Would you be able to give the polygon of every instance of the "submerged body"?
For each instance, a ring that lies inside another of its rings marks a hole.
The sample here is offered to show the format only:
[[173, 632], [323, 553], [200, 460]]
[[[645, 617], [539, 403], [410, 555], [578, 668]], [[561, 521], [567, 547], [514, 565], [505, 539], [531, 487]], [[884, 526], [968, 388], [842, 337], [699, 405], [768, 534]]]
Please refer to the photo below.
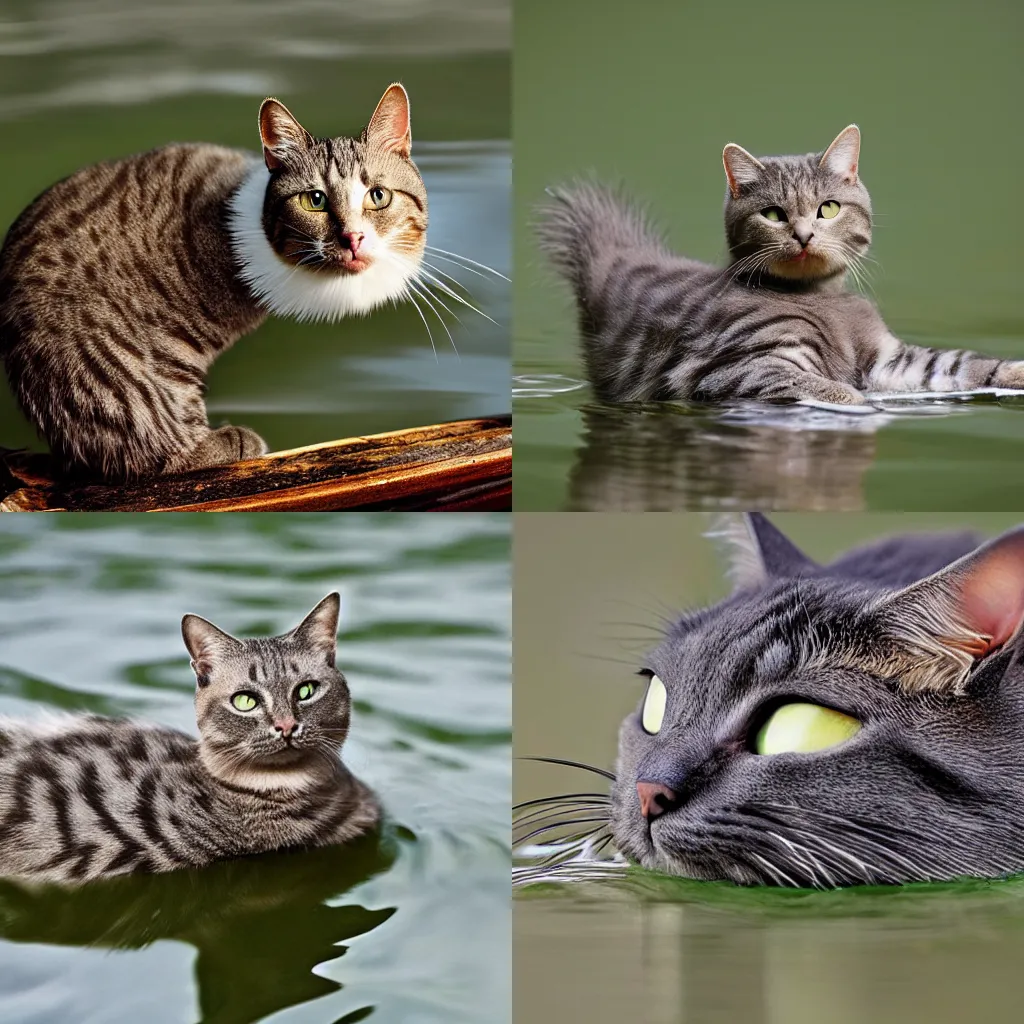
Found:
[[120, 720], [85, 715], [34, 728], [33, 723], [2, 723], [0, 735], [0, 874], [44, 881], [79, 881], [133, 872], [156, 872], [199, 867], [216, 860], [287, 848], [342, 844], [376, 827], [380, 810], [371, 791], [336, 760], [321, 759], [304, 771], [281, 778], [282, 785], [251, 789], [221, 780], [204, 764], [197, 741], [178, 731]]
[[719, 403], [734, 400], [788, 401], [810, 399], [841, 404], [863, 404], [865, 392], [973, 390], [988, 387], [1024, 388], [1024, 362], [1010, 362], [964, 350], [943, 350], [905, 344], [891, 333], [871, 301], [844, 288], [847, 272], [857, 276], [870, 242], [871, 202], [858, 174], [860, 134], [852, 125], [822, 154], [757, 159], [731, 143], [724, 155], [728, 187], [724, 219], [732, 262], [724, 269], [671, 254], [639, 213], [612, 192], [591, 184], [555, 190], [540, 227], [541, 245], [572, 286], [576, 300], [587, 375], [600, 398], [613, 401], [693, 400]]
[[318, 605], [297, 628], [280, 637], [238, 640], [197, 616], [185, 616], [183, 632], [197, 678], [196, 703], [199, 741], [172, 729], [92, 715], [62, 717], [39, 723], [0, 719], [0, 874], [54, 882], [75, 882], [133, 872], [158, 872], [205, 865], [214, 860], [289, 848], [343, 844], [375, 828], [382, 812], [374, 793], [346, 769], [338, 755], [349, 728], [350, 698], [344, 676], [333, 665], [339, 601], [334, 593]]
[[409, 107], [405, 91], [396, 84], [386, 92], [362, 136], [313, 139], [278, 100], [267, 99], [259, 112], [263, 155], [206, 144], [176, 145], [82, 169], [41, 194], [12, 225], [0, 253], [0, 354], [18, 403], [66, 470], [116, 480], [204, 467], [259, 456], [268, 447], [255, 431], [237, 426], [209, 427], [204, 399], [206, 375], [215, 359], [272, 313], [303, 319], [333, 319], [366, 312], [406, 296], [422, 259], [427, 220], [426, 190], [410, 155]]
[[623, 721], [608, 821], [618, 849], [645, 866], [694, 878], [754, 884], [822, 887], [999, 876], [1024, 870], [1024, 667], [1020, 634], [1024, 615], [1024, 527], [981, 546], [972, 534], [910, 535], [868, 545], [822, 567], [802, 554], [764, 518], [753, 514], [733, 556], [738, 588], [725, 602], [683, 615], [642, 665], [648, 688], [637, 710]]

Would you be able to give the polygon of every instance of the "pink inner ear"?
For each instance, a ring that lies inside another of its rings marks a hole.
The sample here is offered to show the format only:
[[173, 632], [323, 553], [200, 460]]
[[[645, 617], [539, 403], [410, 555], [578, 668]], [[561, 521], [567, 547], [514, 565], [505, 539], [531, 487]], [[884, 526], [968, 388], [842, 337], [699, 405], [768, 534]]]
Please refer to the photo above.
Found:
[[980, 553], [975, 563], [965, 567], [960, 593], [961, 611], [967, 624], [978, 632], [991, 637], [989, 650], [1007, 643], [1019, 630], [1024, 620], [1024, 530], [1020, 530], [996, 541], [990, 550]]
[[392, 86], [387, 91], [379, 103], [367, 128], [367, 137], [386, 150], [398, 152], [407, 158], [411, 154], [411, 131], [409, 107], [405, 91], [400, 86]]

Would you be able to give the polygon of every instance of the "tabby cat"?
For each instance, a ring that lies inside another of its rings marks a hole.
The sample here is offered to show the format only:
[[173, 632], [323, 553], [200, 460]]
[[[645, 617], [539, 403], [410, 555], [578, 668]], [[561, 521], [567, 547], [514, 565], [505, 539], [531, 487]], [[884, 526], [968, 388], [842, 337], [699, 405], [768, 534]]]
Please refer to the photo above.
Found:
[[204, 144], [172, 144], [147, 153], [86, 168], [48, 189], [18, 217], [0, 250], [0, 353], [18, 403], [68, 470], [117, 480], [215, 465], [266, 453], [261, 436], [242, 426], [209, 427], [203, 398], [205, 374], [218, 356], [272, 313], [303, 319], [331, 319], [365, 312], [408, 295], [421, 263], [426, 240], [427, 194], [411, 155], [409, 100], [402, 86], [394, 83], [384, 94], [361, 137], [313, 138], [278, 100], [267, 98], [258, 112], [263, 155]]
[[351, 701], [344, 675], [334, 667], [339, 595], [326, 596], [295, 629], [279, 637], [238, 640], [196, 615], [185, 615], [181, 627], [197, 681], [196, 702], [199, 742], [173, 729], [92, 715], [63, 717], [41, 722], [0, 719], [0, 874], [62, 883], [135, 872], [158, 872], [205, 865], [215, 860], [291, 847], [342, 844], [375, 828], [381, 815], [375, 794], [347, 770], [337, 755], [349, 730]]
[[857, 276], [871, 239], [871, 203], [859, 173], [860, 132], [854, 124], [843, 130], [823, 154], [756, 158], [734, 143], [723, 151], [726, 176], [725, 224], [731, 262], [724, 270], [669, 253], [641, 215], [604, 188], [588, 184], [554, 190], [540, 227], [540, 243], [575, 291], [588, 376], [599, 397], [611, 401], [686, 400], [720, 402], [741, 399], [768, 401], [815, 400], [839, 404], [864, 404], [864, 392], [969, 390], [987, 387], [1024, 388], [1024, 361], [1010, 362], [963, 350], [944, 350], [905, 344], [892, 335], [870, 300], [844, 289], [847, 273]]
[[[618, 758], [609, 801], [601, 805], [594, 794], [582, 794], [580, 822], [600, 815], [617, 848], [642, 866], [691, 878], [763, 885], [819, 887], [999, 876], [1024, 870], [1024, 526], [982, 545], [973, 534], [909, 535], [876, 541], [824, 566], [814, 563], [761, 515], [749, 515], [734, 558], [736, 590], [718, 605], [685, 613], [667, 628], [663, 641], [641, 664], [647, 693], [620, 727]], [[565, 814], [568, 797], [543, 802]]]

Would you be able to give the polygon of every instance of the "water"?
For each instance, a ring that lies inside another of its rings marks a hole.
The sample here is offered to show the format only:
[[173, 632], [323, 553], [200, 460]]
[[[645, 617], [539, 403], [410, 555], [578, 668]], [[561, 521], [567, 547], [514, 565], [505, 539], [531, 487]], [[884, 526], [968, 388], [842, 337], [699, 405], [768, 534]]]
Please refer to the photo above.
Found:
[[[257, 0], [188, 0], [170, 5], [151, 0], [56, 0], [7, 4], [0, 18], [0, 180], [0, 232], [42, 189], [88, 163], [144, 150], [171, 141], [204, 141], [258, 149], [257, 111], [264, 96], [277, 95], [315, 135], [360, 131], [389, 82], [400, 79], [411, 93], [413, 154], [423, 172], [430, 200], [429, 244], [467, 256], [511, 277], [509, 242], [510, 190], [508, 5], [500, 0], [392, 0], [364, 7], [303, 0], [282, 6]], [[439, 324], [432, 323], [437, 359], [420, 317], [409, 304], [334, 324], [300, 324], [273, 318], [218, 360], [210, 374], [207, 400], [212, 423], [241, 422], [260, 432], [275, 451], [345, 437], [509, 411], [509, 284], [491, 275], [479, 276], [430, 259], [467, 286], [471, 301], [499, 324], [449, 302], [462, 321], [447, 318], [459, 356]], [[0, 379], [0, 447], [39, 444]]]
[[33, 717], [53, 708], [130, 715], [195, 733], [192, 678], [178, 628], [182, 613], [193, 611], [240, 635], [283, 632], [334, 587], [343, 595], [338, 661], [348, 678], [355, 706], [345, 762], [380, 793], [390, 819], [385, 843], [268, 856], [218, 864], [202, 871], [115, 879], [68, 892], [0, 881], [0, 1003], [4, 1021], [173, 1022], [255, 1022], [395, 1021], [434, 1024], [502, 1021], [508, 1004], [510, 716], [509, 516], [501, 515], [346, 514], [116, 515], [7, 516], [0, 523], [0, 714]]
[[[638, 1019], [653, 1024], [716, 1024], [737, 1021], [796, 1024], [927, 1021], [933, 1024], [1015, 1019], [1020, 992], [1019, 964], [1024, 952], [1024, 889], [1020, 880], [844, 890], [826, 893], [756, 889], [670, 878], [634, 868], [594, 880], [516, 889], [513, 919], [516, 1022], [575, 1020], [604, 1024]], [[714, 602], [729, 593], [717, 551], [702, 535], [714, 517], [696, 513], [648, 515], [640, 522], [634, 514], [551, 514], [515, 516], [515, 668], [514, 753], [517, 757], [554, 756], [613, 770], [620, 722], [638, 705], [645, 683], [635, 675], [642, 653], [657, 642], [661, 625], [679, 610]], [[809, 514], [774, 515], [772, 519], [813, 557], [826, 560], [858, 542], [904, 530], [971, 526], [993, 535], [1019, 522], [1014, 514]], [[513, 793], [517, 802], [565, 792], [606, 791], [605, 781], [577, 769], [516, 760]]]
[[615, 4], [591, 4], [583, 20], [578, 7], [521, 0], [515, 6], [515, 60], [530, 71], [516, 75], [513, 105], [516, 141], [514, 233], [515, 371], [533, 379], [529, 397], [516, 398], [516, 509], [717, 508], [737, 504], [783, 509], [1012, 509], [1024, 496], [1018, 467], [1024, 452], [1020, 401], [949, 407], [946, 414], [921, 418], [905, 412], [850, 430], [842, 420], [808, 426], [728, 423], [708, 409], [611, 410], [596, 404], [588, 388], [567, 392], [559, 379], [546, 389], [536, 381], [550, 375], [582, 379], [575, 320], [568, 289], [548, 271], [530, 231], [546, 186], [589, 174], [624, 187], [647, 207], [674, 249], [716, 263], [723, 255], [721, 148], [733, 140], [755, 153], [804, 152], [824, 148], [846, 124], [858, 122], [864, 135], [860, 172], [871, 192], [876, 216], [871, 289], [891, 330], [908, 341], [950, 347], [968, 346], [999, 357], [1024, 359], [1024, 320], [1020, 300], [1021, 237], [1001, 213], [999, 168], [1017, 166], [1024, 157], [1024, 139], [1004, 126], [1017, 123], [1023, 73], [1016, 49], [1022, 28], [1020, 7], [987, 0], [971, 7], [945, 0], [922, 12], [870, 0], [836, 21], [811, 0], [793, 0], [784, 5], [638, 2], [624, 19]]

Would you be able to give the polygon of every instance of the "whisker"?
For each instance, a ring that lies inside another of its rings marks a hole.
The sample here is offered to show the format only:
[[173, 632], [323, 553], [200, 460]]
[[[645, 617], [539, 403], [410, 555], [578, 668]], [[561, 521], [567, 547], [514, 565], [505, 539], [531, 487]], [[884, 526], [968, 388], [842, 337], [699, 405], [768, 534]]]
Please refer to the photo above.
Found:
[[566, 759], [562, 759], [546, 757], [534, 757], [531, 756], [518, 758], [524, 760], [572, 767], [590, 772], [601, 776], [611, 781], [615, 781], [616, 777], [613, 773], [588, 764]]
[[412, 303], [424, 324], [428, 334], [435, 359], [435, 362], [439, 362], [437, 351], [429, 326], [425, 317], [416, 300], [415, 296], [407, 285], [405, 293]]
[[[447, 325], [429, 297], [424, 287], [418, 287], [416, 280], [410, 280], [409, 285], [427, 304], [435, 314], [449, 338], [451, 344], [457, 358], [461, 361], [459, 354]], [[441, 300], [434, 296], [440, 303]]]
[[[438, 258], [445, 256], [458, 259], [487, 271], [492, 274], [510, 283], [510, 279], [493, 268], [464, 256], [464, 255], [447, 251], [439, 248], [427, 245], [425, 249], [431, 253], [438, 254]], [[466, 271], [471, 269], [469, 267], [465, 267]], [[449, 262], [454, 262], [454, 259], [450, 259]]]

